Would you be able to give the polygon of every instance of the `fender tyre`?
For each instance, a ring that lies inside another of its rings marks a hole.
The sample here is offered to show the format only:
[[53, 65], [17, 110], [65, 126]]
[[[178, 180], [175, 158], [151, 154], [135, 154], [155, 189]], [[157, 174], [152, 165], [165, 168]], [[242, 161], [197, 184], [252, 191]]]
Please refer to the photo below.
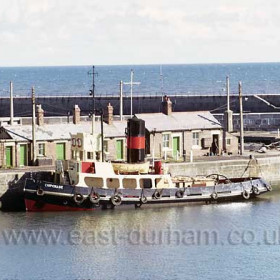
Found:
[[248, 200], [250, 197], [250, 192], [246, 190], [244, 190], [242, 194], [243, 198], [246, 200]]
[[117, 195], [113, 195], [110, 199], [110, 200], [112, 204], [112, 205], [117, 206], [121, 205], [122, 201], [122, 199], [120, 195], [116, 194]]
[[98, 204], [100, 200], [100, 195], [99, 194], [94, 192], [95, 193], [91, 193], [89, 196], [89, 199], [92, 204]]
[[82, 194], [78, 193], [75, 193], [73, 198], [74, 202], [78, 205], [82, 204], [84, 202], [84, 198]]

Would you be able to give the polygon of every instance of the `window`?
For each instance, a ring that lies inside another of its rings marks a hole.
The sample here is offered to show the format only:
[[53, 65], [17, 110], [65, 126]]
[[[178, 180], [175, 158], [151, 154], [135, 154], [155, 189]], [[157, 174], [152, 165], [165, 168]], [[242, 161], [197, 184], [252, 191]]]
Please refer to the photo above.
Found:
[[162, 136], [163, 148], [169, 148], [170, 135], [168, 134], [163, 134]]
[[192, 137], [193, 139], [193, 145], [198, 146], [199, 146], [199, 132], [193, 132], [192, 136], [193, 135]]
[[232, 139], [228, 138], [226, 140], [226, 145], [231, 145], [231, 140]]
[[87, 152], [87, 159], [92, 160], [93, 160], [93, 152]]
[[38, 146], [38, 155], [41, 156], [45, 156], [45, 144], [43, 143], [39, 143]]

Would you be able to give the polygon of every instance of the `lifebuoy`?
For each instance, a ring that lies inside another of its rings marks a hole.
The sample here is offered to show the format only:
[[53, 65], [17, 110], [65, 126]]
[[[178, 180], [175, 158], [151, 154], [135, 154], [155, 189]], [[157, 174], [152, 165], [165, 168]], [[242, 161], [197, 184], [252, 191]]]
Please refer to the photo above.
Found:
[[83, 195], [79, 193], [75, 193], [73, 197], [74, 202], [79, 205], [80, 204], [82, 204], [84, 200], [84, 199]]
[[38, 188], [36, 192], [37, 195], [39, 196], [43, 196], [45, 193], [43, 189], [42, 188]]
[[154, 194], [153, 195], [154, 198], [156, 199], [160, 199], [162, 195], [161, 191], [156, 190]]
[[252, 189], [253, 189], [253, 193], [256, 195], [259, 195], [260, 193], [260, 191], [258, 187], [257, 186], [253, 186]]
[[272, 187], [268, 184], [263, 183], [265, 184], [264, 185], [268, 191], [272, 191]]
[[177, 192], [176, 190], [175, 196], [178, 198], [183, 198], [184, 194], [184, 191], [182, 190], [178, 190]]
[[99, 203], [100, 199], [100, 195], [98, 193], [94, 192], [89, 195], [89, 199], [91, 203], [95, 204]]
[[250, 192], [246, 190], [244, 190], [242, 194], [243, 198], [247, 200], [250, 198]]
[[122, 199], [120, 195], [117, 194], [113, 195], [110, 199], [111, 203], [115, 206], [119, 206], [122, 202]]
[[211, 195], [211, 197], [213, 200], [217, 200], [218, 198], [218, 193], [217, 192], [213, 192]]
[[146, 196], [145, 197], [144, 195], [140, 197], [140, 202], [143, 204], [147, 203], [148, 200]]

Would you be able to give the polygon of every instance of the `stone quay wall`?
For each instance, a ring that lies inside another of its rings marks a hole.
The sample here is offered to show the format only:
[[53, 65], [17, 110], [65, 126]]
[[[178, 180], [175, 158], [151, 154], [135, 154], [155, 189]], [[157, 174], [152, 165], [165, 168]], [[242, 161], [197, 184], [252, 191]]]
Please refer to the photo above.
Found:
[[[256, 160], [252, 160], [249, 165], [249, 159], [222, 160], [213, 161], [209, 161], [189, 163], [174, 163], [168, 164], [168, 169], [172, 176], [179, 175], [193, 176], [200, 175], [219, 174], [227, 176], [228, 178], [235, 177], [248, 177], [261, 176], [268, 182], [277, 188], [280, 182], [280, 155], [278, 156], [271, 156], [260, 158]], [[244, 173], [245, 169], [247, 171]]]

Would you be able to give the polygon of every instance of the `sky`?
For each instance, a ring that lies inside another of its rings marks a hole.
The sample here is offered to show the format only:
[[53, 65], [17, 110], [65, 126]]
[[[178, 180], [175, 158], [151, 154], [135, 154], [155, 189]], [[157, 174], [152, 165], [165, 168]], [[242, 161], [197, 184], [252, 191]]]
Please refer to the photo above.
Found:
[[156, 64], [221, 63], [248, 62], [280, 62], [280, 0], [120, 0], [0, 0], [0, 66], [37, 66], [60, 65], [93, 65]]

